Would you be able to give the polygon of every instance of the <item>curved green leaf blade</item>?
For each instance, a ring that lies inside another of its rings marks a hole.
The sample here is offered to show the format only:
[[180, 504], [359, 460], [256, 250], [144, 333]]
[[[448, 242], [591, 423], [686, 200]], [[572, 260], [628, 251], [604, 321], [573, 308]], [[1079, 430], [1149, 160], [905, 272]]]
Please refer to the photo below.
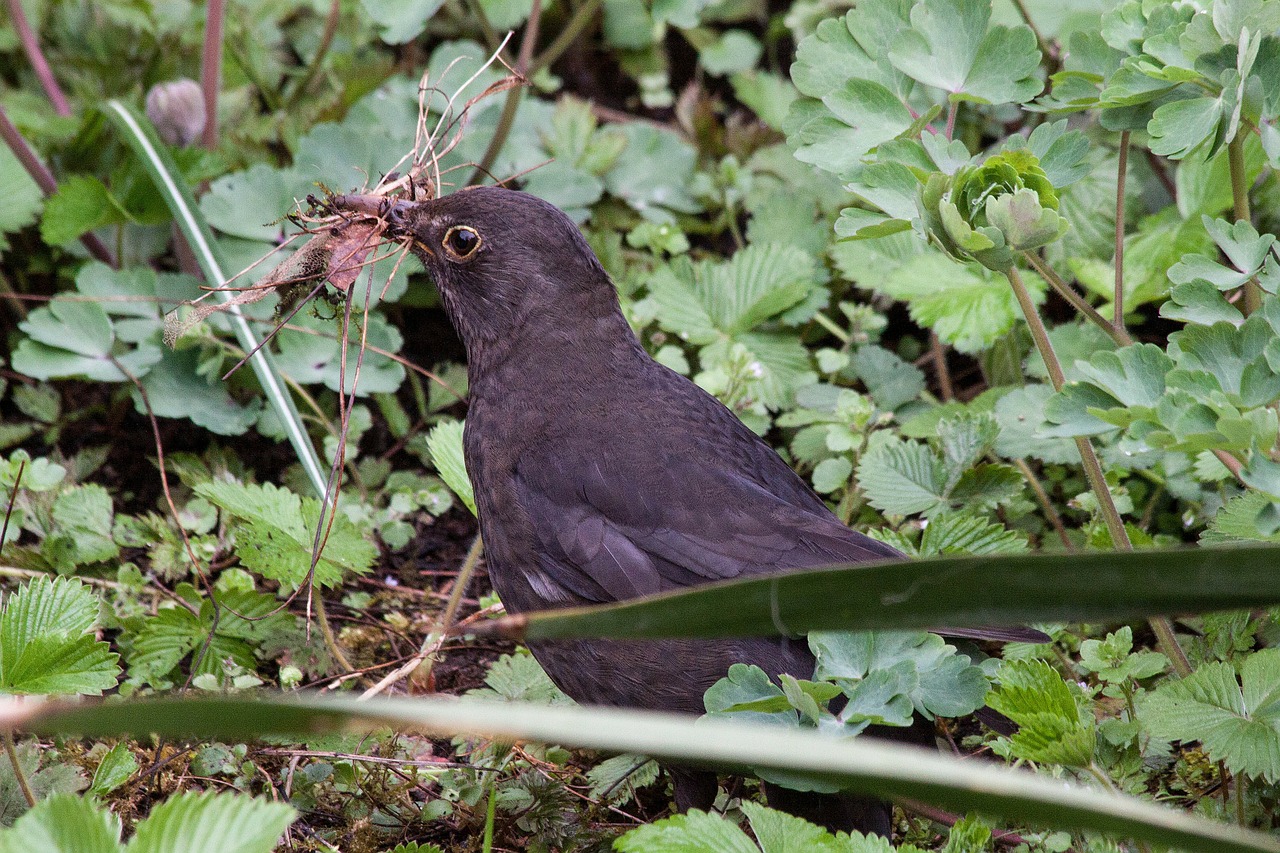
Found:
[[[179, 229], [193, 252], [207, 281], [220, 286], [229, 276], [215, 240], [179, 172], [148, 122], [120, 100], [112, 99], [105, 104], [103, 112], [137, 156], [163, 196]], [[290, 394], [265, 347], [261, 347], [258, 337], [238, 308], [232, 306], [228, 312], [239, 343], [245, 351], [254, 353], [250, 361], [258, 380], [276, 412], [302, 465], [318, 494], [323, 497], [327, 491], [328, 476], [320, 461]], [[230, 292], [218, 291], [217, 296], [225, 302], [231, 298]]]
[[963, 811], [972, 810], [1038, 825], [1070, 826], [1117, 834], [1202, 853], [1280, 853], [1279, 840], [1233, 826], [1221, 825], [1121, 795], [1089, 789], [1025, 772], [1001, 769], [889, 743], [839, 740], [815, 733], [638, 711], [435, 699], [379, 699], [367, 702], [338, 697], [278, 698], [263, 702], [234, 697], [169, 698], [90, 705], [51, 703], [36, 707], [10, 702], [0, 703], [0, 724], [45, 733], [77, 733], [90, 736], [153, 733], [235, 739], [269, 734], [304, 733], [391, 725], [441, 736], [475, 735], [511, 741], [530, 740], [710, 764], [766, 767], [821, 775], [855, 790], [928, 802]]
[[522, 614], [491, 623], [490, 632], [534, 640], [574, 637], [709, 637], [796, 634], [819, 630], [908, 629], [944, 625], [959, 627], [1062, 621], [1075, 622], [1120, 621], [1158, 615], [1251, 608], [1280, 604], [1280, 574], [1275, 571], [1280, 549], [1274, 546], [1252, 546], [1227, 549], [1164, 549], [1122, 553], [994, 555], [838, 566], [715, 584], [608, 605]]

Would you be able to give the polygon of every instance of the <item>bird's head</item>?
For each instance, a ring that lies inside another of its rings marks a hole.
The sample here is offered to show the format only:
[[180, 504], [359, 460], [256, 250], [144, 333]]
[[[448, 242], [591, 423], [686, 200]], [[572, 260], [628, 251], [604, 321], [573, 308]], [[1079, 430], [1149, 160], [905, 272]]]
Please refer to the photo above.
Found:
[[448, 315], [473, 358], [482, 350], [504, 347], [522, 336], [554, 334], [622, 319], [613, 285], [574, 223], [555, 206], [527, 193], [498, 187], [476, 187], [429, 201], [397, 204], [390, 213], [393, 235], [410, 238], [413, 252], [421, 259], [441, 294]]

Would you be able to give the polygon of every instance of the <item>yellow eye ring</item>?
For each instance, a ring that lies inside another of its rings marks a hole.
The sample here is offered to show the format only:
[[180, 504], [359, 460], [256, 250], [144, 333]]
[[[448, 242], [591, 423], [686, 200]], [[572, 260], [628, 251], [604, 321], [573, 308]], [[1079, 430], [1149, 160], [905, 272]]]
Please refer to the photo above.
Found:
[[443, 237], [442, 245], [445, 250], [454, 260], [465, 261], [474, 257], [483, 242], [478, 232], [470, 226], [460, 225], [450, 227]]

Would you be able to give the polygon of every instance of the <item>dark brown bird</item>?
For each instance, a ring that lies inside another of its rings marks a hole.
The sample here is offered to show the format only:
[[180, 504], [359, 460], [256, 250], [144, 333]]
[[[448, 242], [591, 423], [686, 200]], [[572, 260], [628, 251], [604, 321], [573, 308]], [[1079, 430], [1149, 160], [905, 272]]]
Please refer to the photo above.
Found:
[[[726, 407], [691, 381], [652, 360], [627, 324], [610, 278], [571, 220], [551, 204], [523, 192], [484, 186], [392, 210], [393, 226], [413, 241], [466, 348], [471, 386], [464, 447], [493, 585], [509, 612], [609, 602], [745, 575], [785, 572], [830, 564], [901, 558], [899, 552], [844, 526], [796, 473]], [[781, 637], [718, 640], [531, 642], [533, 655], [565, 693], [582, 703], [703, 713], [703, 694], [733, 663], [754, 663], [769, 673], [811, 678], [815, 662], [805, 642]], [[771, 803], [834, 828], [889, 833], [888, 805], [866, 797], [812, 795], [771, 788]], [[709, 808], [717, 792], [714, 773], [673, 769], [677, 806]], [[880, 731], [880, 735], [918, 741], [932, 739], [932, 727]]]

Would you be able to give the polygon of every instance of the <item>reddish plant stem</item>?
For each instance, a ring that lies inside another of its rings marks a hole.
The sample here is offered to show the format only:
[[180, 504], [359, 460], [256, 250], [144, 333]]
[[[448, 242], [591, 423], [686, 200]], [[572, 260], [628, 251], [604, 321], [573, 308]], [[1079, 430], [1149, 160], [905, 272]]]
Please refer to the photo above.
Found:
[[216, 148], [218, 139], [217, 108], [223, 45], [223, 34], [225, 18], [225, 0], [209, 0], [202, 56], [201, 81], [205, 112], [205, 125], [202, 136], [202, 144], [209, 149]]
[[59, 116], [71, 116], [71, 108], [40, 48], [37, 36], [27, 19], [20, 0], [8, 0], [8, 9], [21, 44], [45, 93]]
[[1130, 131], [1126, 130], [1121, 134], [1118, 158], [1114, 265], [1115, 263], [1114, 286], [1114, 304], [1113, 323], [1118, 331], [1124, 332], [1124, 274], [1125, 196], [1128, 157], [1130, 145]]
[[[35, 153], [0, 106], [0, 137], [8, 146], [20, 163], [47, 197], [57, 192], [58, 186], [56, 179]], [[113, 253], [97, 236], [91, 233], [87, 233], [79, 239], [93, 257], [114, 268], [116, 263]]]

